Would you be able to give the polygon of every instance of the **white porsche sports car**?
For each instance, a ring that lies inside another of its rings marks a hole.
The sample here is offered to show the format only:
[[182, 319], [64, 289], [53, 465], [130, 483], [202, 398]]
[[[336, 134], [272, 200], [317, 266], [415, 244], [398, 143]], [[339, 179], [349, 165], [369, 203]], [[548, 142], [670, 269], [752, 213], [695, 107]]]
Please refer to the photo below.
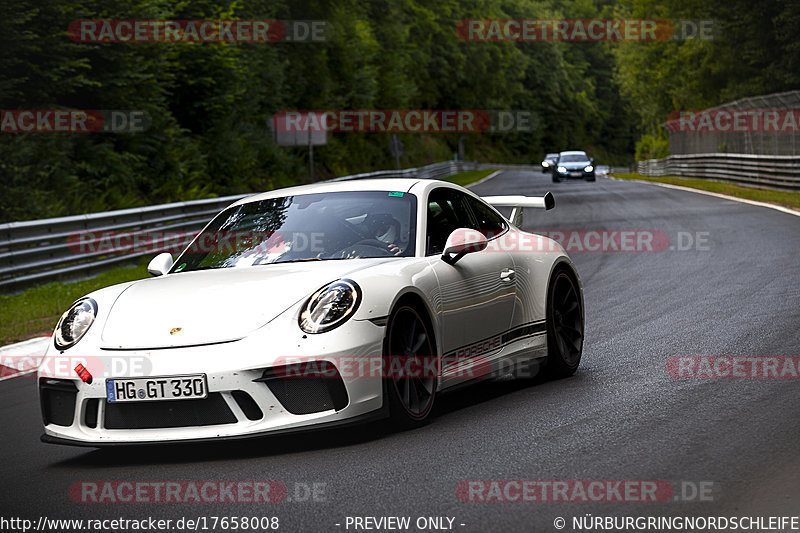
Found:
[[[154, 257], [147, 269], [156, 277], [104, 288], [79, 299], [61, 316], [37, 378], [44, 422], [43, 442], [91, 446], [235, 438], [341, 425], [390, 416], [400, 425], [420, 425], [428, 416], [440, 391], [499, 375], [545, 372], [558, 377], [574, 374], [582, 355], [584, 317], [582, 288], [575, 267], [556, 241], [519, 230], [523, 208], [553, 208], [553, 197], [478, 197], [467, 189], [442, 181], [414, 179], [372, 179], [322, 183], [273, 191], [245, 198], [225, 209], [204, 228], [174, 262], [167, 252]], [[503, 217], [495, 207], [513, 207], [510, 218]]]

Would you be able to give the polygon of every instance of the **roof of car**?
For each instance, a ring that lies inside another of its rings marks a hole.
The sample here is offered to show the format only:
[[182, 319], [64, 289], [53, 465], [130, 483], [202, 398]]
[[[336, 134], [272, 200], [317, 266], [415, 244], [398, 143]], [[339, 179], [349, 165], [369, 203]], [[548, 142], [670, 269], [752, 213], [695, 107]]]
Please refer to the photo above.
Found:
[[306, 194], [351, 191], [391, 191], [410, 192], [413, 188], [417, 194], [431, 188], [440, 186], [457, 188], [474, 195], [473, 191], [466, 190], [452, 182], [431, 179], [413, 178], [368, 178], [337, 181], [322, 181], [318, 183], [314, 183], [259, 193], [238, 200], [230, 205], [238, 205], [287, 196], [294, 196], [300, 194]]
[[586, 152], [584, 151], [564, 151], [559, 153], [561, 154], [559, 155], [586, 155]]
[[338, 181], [328, 181], [274, 190], [250, 196], [238, 201], [237, 203], [244, 203], [280, 197], [303, 194], [348, 191], [368, 191], [372, 190], [383, 191], [407, 191], [420, 179], [412, 178], [384, 178], [380, 179], [358, 179]]

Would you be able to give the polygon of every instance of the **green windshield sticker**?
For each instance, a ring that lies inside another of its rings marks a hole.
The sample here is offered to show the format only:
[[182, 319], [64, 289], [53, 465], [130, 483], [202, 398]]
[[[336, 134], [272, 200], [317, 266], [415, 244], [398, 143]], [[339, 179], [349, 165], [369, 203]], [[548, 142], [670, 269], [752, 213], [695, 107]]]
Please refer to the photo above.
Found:
[[389, 192], [388, 196], [393, 197], [400, 197], [404, 196], [404, 193], [402, 192]]
[[176, 273], [182, 271], [185, 267], [186, 269], [187, 264], [185, 263], [183, 263], [179, 265], [175, 270]]

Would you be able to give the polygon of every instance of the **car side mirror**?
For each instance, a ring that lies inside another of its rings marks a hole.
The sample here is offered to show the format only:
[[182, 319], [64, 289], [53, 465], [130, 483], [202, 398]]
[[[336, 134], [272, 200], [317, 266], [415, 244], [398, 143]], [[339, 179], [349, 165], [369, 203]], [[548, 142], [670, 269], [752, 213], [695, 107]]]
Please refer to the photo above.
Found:
[[466, 228], [458, 228], [451, 233], [448, 237], [442, 255], [442, 259], [449, 264], [453, 265], [466, 254], [483, 251], [487, 246], [488, 242], [486, 236], [479, 231]]
[[593, 158], [589, 158], [590, 163], [592, 163], [592, 165], [595, 161], [596, 160], [592, 157]]
[[165, 274], [169, 271], [173, 264], [173, 258], [170, 253], [164, 252], [154, 257], [148, 265], [148, 272], [154, 276], [160, 276]]

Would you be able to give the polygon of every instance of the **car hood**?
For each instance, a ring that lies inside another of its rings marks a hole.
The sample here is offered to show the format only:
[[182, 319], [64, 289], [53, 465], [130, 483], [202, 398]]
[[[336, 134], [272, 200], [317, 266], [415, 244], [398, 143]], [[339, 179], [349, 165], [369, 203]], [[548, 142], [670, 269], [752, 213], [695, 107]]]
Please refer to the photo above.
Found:
[[382, 258], [279, 264], [176, 273], [133, 283], [122, 292], [111, 307], [102, 332], [100, 346], [107, 349], [155, 349], [208, 344], [238, 340], [268, 323], [283, 312], [327, 283], [387, 261]]

